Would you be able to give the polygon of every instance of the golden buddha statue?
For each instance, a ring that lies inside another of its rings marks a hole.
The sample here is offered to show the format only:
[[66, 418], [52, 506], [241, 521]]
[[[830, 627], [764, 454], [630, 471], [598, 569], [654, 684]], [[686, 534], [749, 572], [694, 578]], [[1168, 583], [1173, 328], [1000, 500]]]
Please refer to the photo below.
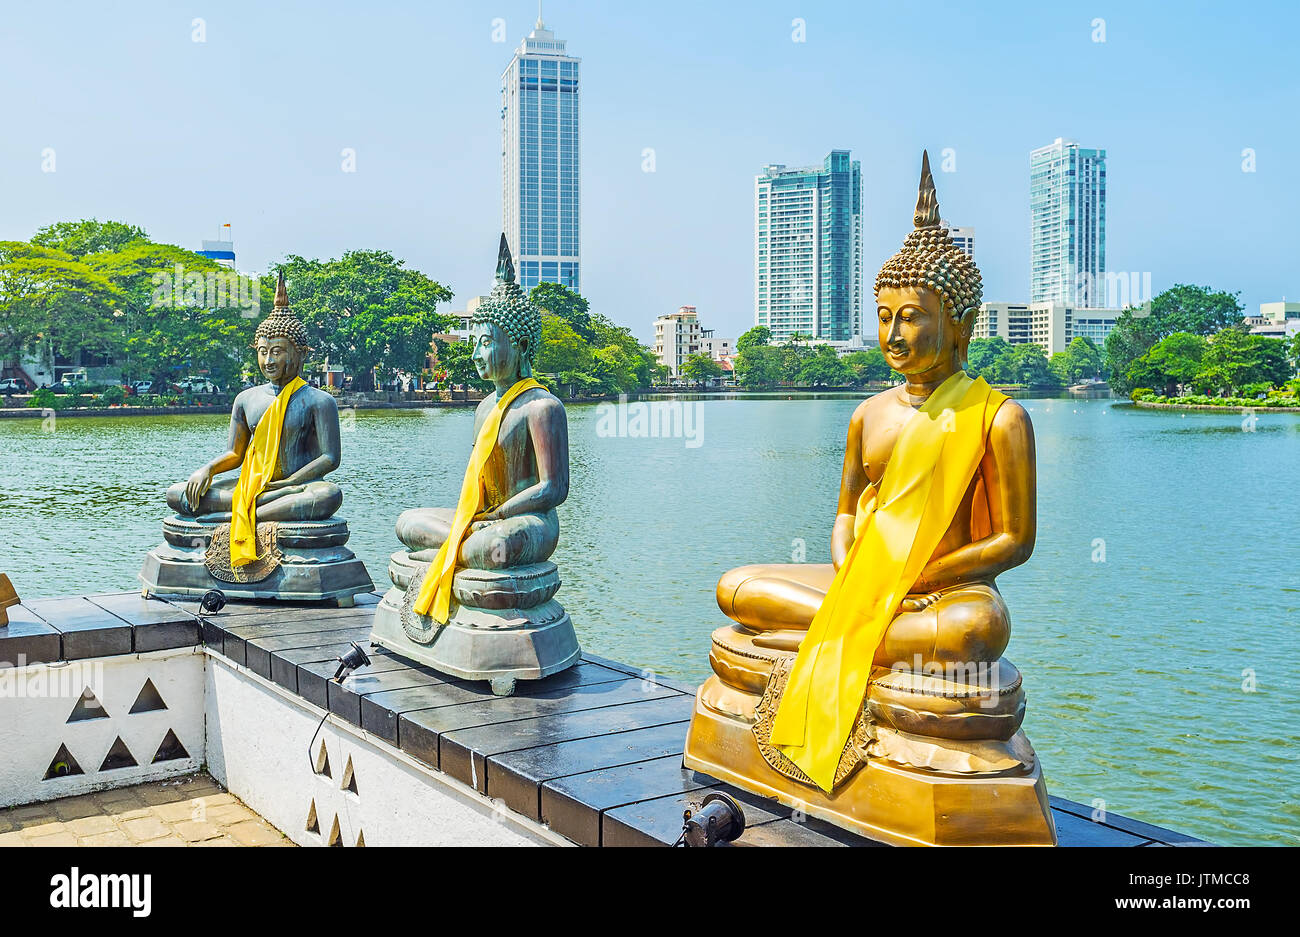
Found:
[[1020, 728], [1025, 705], [1019, 672], [1002, 656], [1010, 635], [1009, 613], [995, 585], [995, 576], [1024, 562], [1032, 553], [1036, 528], [1036, 472], [1032, 427], [1024, 408], [962, 371], [981, 297], [980, 272], [942, 228], [928, 155], [924, 155], [913, 231], [876, 277], [879, 347], [906, 382], [861, 403], [850, 420], [836, 517], [831, 532], [831, 564], [760, 564], [730, 570], [717, 583], [718, 605], [734, 623], [713, 632], [710, 661], [714, 674], [700, 689], [686, 747], [684, 764], [881, 841], [899, 844], [1055, 844], [1055, 836], [1039, 762]]

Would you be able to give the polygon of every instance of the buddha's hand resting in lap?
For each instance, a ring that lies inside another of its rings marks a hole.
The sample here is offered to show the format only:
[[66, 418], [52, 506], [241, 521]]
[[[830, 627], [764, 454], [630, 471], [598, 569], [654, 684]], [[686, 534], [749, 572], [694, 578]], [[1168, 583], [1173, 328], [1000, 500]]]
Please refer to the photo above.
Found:
[[306, 486], [301, 484], [292, 484], [286, 479], [276, 479], [265, 484], [263, 491], [266, 492], [276, 491], [284, 495], [300, 493], [304, 491]]
[[503, 519], [490, 512], [485, 512], [474, 516], [469, 526], [470, 532], [476, 532], [492, 525]]
[[197, 510], [201, 499], [211, 486], [212, 478], [210, 467], [205, 465], [194, 472], [187, 481], [185, 492], [186, 502], [191, 510]]
[[942, 594], [938, 592], [934, 592], [921, 596], [911, 596], [904, 598], [899, 607], [899, 612], [917, 612], [929, 607], [939, 600]]

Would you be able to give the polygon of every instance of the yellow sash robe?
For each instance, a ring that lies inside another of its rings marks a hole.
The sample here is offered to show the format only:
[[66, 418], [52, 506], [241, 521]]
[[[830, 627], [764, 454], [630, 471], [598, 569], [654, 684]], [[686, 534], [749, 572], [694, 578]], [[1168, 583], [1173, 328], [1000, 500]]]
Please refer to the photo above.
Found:
[[230, 531], [231, 566], [237, 568], [257, 560], [256, 521], [256, 500], [274, 478], [278, 463], [283, 423], [290, 397], [300, 388], [307, 385], [299, 376], [284, 386], [259, 421], [248, 446], [232, 498], [232, 517]]
[[531, 378], [525, 378], [515, 383], [504, 395], [500, 396], [479, 430], [465, 474], [459, 498], [448, 537], [439, 549], [427, 572], [413, 608], [416, 612], [434, 618], [439, 624], [445, 624], [449, 617], [452, 586], [459, 551], [470, 524], [484, 503], [484, 470], [497, 442], [500, 425], [506, 409], [523, 392], [543, 385]]
[[902, 429], [878, 489], [869, 485], [859, 502], [855, 523], [855, 538], [801, 644], [771, 729], [771, 742], [826, 792], [831, 790], [839, 760], [864, 699], [876, 651], [902, 600], [910, 591], [947, 530], [983, 456], [991, 421], [1006, 396], [960, 371], [943, 382]]

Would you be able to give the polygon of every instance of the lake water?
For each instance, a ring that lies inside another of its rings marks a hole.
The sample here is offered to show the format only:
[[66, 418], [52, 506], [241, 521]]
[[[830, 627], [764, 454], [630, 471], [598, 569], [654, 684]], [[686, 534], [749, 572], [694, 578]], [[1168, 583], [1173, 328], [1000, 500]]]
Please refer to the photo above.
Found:
[[[1024, 672], [1029, 706], [1024, 727], [1044, 762], [1050, 792], [1226, 844], [1300, 844], [1296, 775], [1300, 669], [1300, 525], [1294, 493], [1300, 462], [1300, 415], [1262, 414], [1244, 428], [1242, 415], [1141, 410], [1107, 400], [1024, 400], [1036, 427], [1039, 464], [1039, 538], [1031, 561], [998, 580], [1014, 617], [1009, 657]], [[585, 648], [661, 674], [698, 683], [708, 675], [709, 632], [724, 621], [713, 600], [714, 583], [725, 569], [750, 562], [788, 562], [801, 540], [809, 562], [826, 562], [847, 421], [857, 401], [841, 398], [711, 399], [698, 404], [696, 439], [611, 437], [595, 405], [569, 407], [573, 490], [561, 513], [561, 593]], [[225, 441], [225, 417], [183, 416], [121, 419], [63, 418], [47, 433], [39, 420], [0, 420], [0, 564], [25, 598], [133, 589], [143, 553], [160, 541], [164, 489], [213, 456]], [[384, 587], [394, 519], [407, 506], [454, 505], [471, 443], [471, 410], [363, 411], [345, 422], [343, 466], [332, 478], [343, 486], [353, 548]]]

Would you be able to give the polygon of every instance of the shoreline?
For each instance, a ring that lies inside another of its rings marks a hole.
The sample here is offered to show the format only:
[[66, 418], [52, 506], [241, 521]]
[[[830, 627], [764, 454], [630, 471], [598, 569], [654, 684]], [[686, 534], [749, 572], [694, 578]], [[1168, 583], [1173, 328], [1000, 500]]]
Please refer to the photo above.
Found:
[[1252, 413], [1286, 413], [1300, 415], [1300, 408], [1254, 406], [1225, 406], [1198, 404], [1187, 404], [1159, 403], [1144, 401], [1132, 401], [1133, 406], [1148, 409], [1213, 412], [1239, 414], [1245, 411]]

